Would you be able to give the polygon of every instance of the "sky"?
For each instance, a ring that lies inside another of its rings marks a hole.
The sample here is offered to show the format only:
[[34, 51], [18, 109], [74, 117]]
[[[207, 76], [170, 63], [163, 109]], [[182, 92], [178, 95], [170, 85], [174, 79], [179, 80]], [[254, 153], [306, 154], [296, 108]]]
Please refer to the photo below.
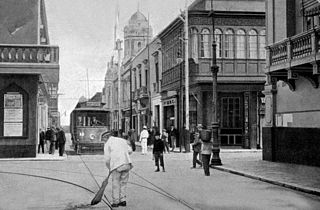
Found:
[[[45, 0], [50, 44], [59, 46], [60, 81], [59, 82], [59, 110], [61, 114], [61, 125], [69, 125], [69, 115], [76, 105], [81, 96], [91, 97], [97, 92], [101, 92], [103, 87], [103, 82], [107, 67], [107, 64], [110, 60], [113, 54], [114, 42], [113, 44], [116, 5], [118, 1], [120, 11], [119, 20], [120, 34], [123, 40], [123, 28], [128, 22], [130, 18], [138, 9], [147, 17], [149, 13], [150, 24], [153, 29], [154, 36], [163, 30], [175, 18], [176, 18], [185, 7], [185, 3], [190, 4], [194, 0]], [[87, 85], [89, 80], [89, 86]]]

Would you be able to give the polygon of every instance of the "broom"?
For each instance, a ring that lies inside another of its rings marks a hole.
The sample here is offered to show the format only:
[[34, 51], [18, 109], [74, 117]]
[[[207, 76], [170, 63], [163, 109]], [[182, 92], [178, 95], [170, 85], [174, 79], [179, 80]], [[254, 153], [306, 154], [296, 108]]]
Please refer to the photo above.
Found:
[[109, 172], [108, 176], [106, 178], [103, 182], [99, 190], [95, 195], [96, 196], [92, 199], [91, 204], [91, 205], [95, 205], [99, 203], [102, 199], [102, 197], [104, 194], [105, 189], [108, 183], [108, 180], [111, 174], [111, 172]]

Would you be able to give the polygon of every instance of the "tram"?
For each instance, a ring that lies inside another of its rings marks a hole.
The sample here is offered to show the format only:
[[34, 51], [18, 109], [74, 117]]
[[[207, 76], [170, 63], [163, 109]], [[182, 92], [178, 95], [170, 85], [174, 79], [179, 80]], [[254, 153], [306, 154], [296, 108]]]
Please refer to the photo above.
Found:
[[99, 106], [79, 106], [79, 103], [76, 108], [71, 112], [70, 117], [70, 129], [72, 141], [73, 149], [74, 147], [76, 153], [78, 154], [85, 151], [88, 152], [94, 152], [103, 151], [104, 141], [102, 140], [105, 133], [110, 130], [109, 120], [110, 116], [109, 117], [110, 112], [107, 110]]

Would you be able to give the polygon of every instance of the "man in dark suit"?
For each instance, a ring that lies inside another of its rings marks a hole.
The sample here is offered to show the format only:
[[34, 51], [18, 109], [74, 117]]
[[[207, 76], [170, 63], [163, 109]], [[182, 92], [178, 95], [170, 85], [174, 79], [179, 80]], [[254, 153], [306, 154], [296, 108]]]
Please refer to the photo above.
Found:
[[57, 128], [57, 141], [59, 152], [59, 156], [63, 156], [65, 150], [65, 146], [66, 140], [65, 133], [62, 128]]
[[176, 142], [178, 137], [178, 132], [176, 128], [172, 125], [171, 126], [169, 133], [169, 137], [170, 135], [172, 149], [171, 151], [173, 152], [176, 146]]
[[39, 142], [38, 149], [38, 153], [40, 153], [40, 146], [42, 150], [42, 153], [44, 153], [44, 149], [45, 135], [44, 131], [41, 129], [39, 129]]

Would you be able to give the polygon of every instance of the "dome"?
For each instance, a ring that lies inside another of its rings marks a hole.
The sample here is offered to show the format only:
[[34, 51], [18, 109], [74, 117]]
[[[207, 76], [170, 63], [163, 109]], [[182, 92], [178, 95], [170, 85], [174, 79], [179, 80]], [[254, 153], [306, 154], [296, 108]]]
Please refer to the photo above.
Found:
[[132, 15], [129, 21], [129, 23], [143, 22], [147, 22], [147, 18], [140, 12], [138, 11]]

